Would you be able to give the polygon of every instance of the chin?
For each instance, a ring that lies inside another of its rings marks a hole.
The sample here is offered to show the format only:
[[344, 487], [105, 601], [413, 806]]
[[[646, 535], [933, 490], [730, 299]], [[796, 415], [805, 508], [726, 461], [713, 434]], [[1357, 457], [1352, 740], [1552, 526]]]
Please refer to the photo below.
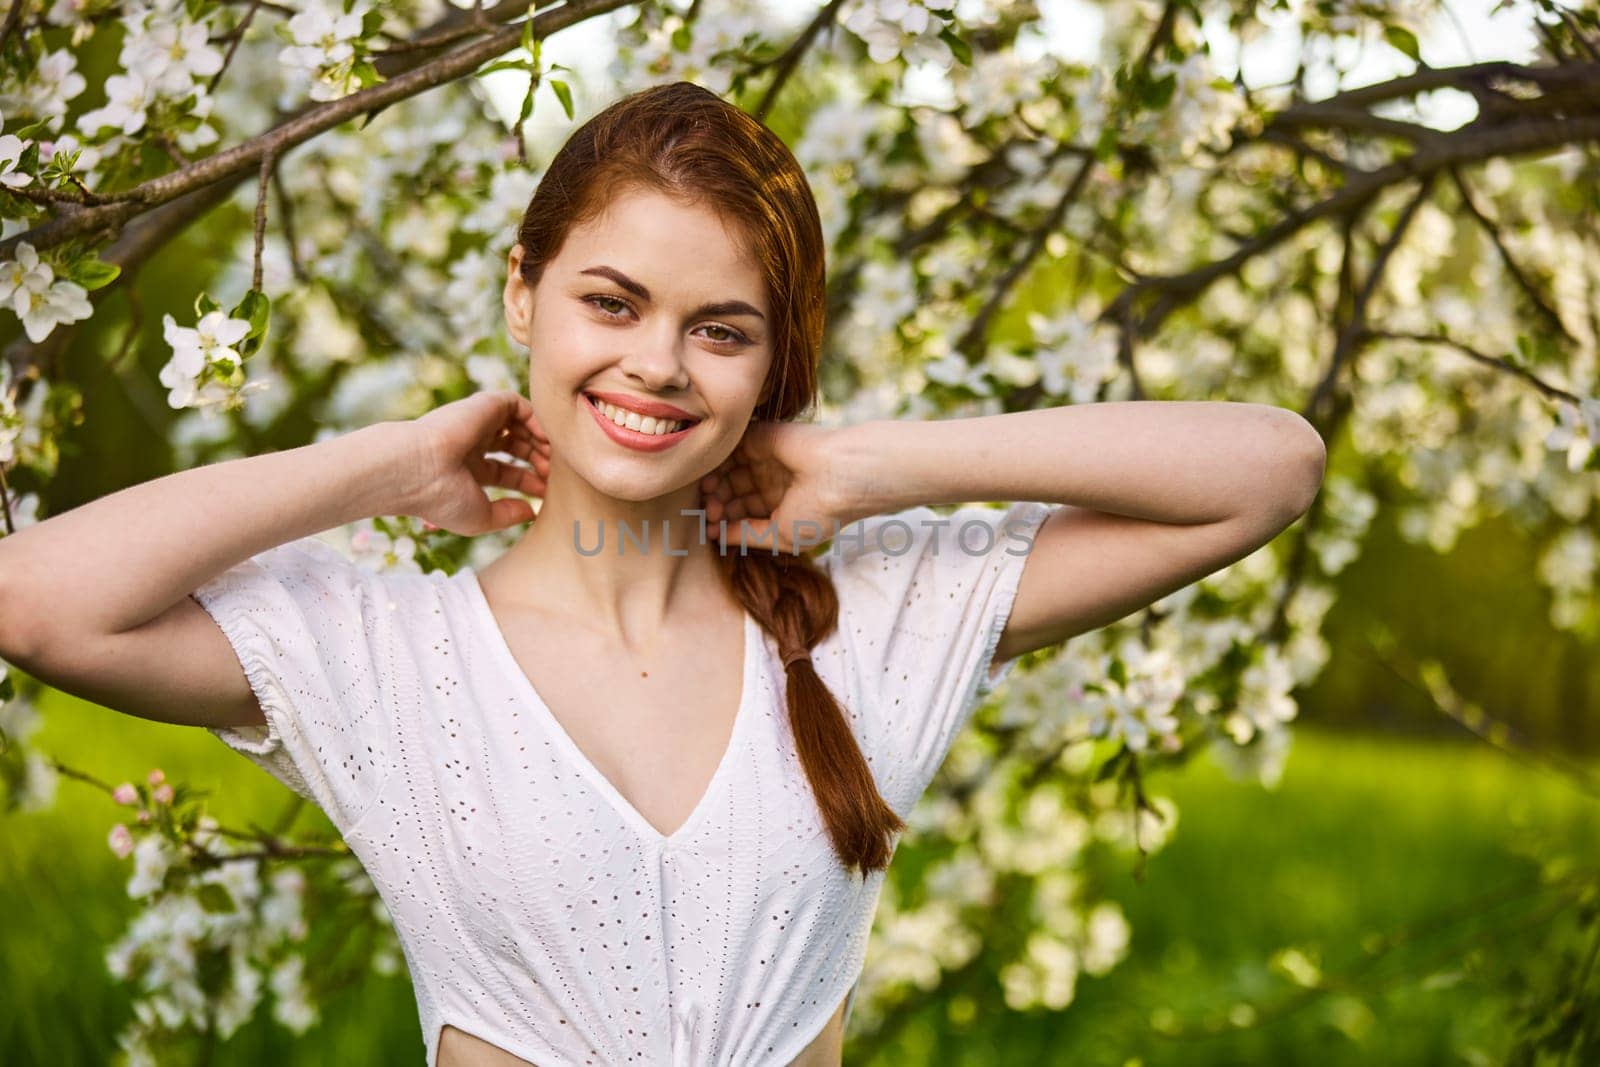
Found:
[[654, 472], [633, 470], [628, 471], [600, 469], [586, 479], [595, 491], [610, 498], [631, 503], [642, 503], [661, 498], [697, 484], [705, 472], [691, 476], [684, 474], [670, 474], [664, 470]]

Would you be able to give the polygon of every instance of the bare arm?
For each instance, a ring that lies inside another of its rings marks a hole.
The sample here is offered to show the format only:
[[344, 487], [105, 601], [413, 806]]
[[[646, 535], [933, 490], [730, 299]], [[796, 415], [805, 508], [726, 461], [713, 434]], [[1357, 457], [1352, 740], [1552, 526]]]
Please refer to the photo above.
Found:
[[1291, 410], [1251, 402], [1126, 401], [1087, 404], [981, 417], [927, 421], [878, 420], [843, 429], [837, 466], [847, 487], [846, 521], [917, 505], [988, 500], [1038, 500], [1063, 505], [1042, 524], [1023, 570], [1016, 600], [994, 658], [996, 663], [1113, 621], [1241, 558], [1272, 539], [1310, 506], [1324, 474], [1325, 449], [1313, 426]]
[[877, 420], [846, 428], [848, 458], [837, 465], [848, 474], [857, 519], [921, 504], [963, 503], [980, 500], [1042, 500], [1178, 525], [1206, 523], [1260, 511], [1305, 510], [1321, 478], [1311, 478], [1310, 458], [1321, 453], [1321, 440], [1308, 422], [1290, 410], [1258, 403], [1194, 401], [1110, 401], [980, 417], [931, 420]]
[[234, 725], [262, 721], [257, 703], [223, 634], [189, 594], [216, 575], [268, 548], [366, 517], [403, 512], [421, 460], [404, 422], [382, 422], [313, 445], [197, 467], [126, 488], [0, 539], [1, 656], [55, 687], [141, 717], [199, 725]]

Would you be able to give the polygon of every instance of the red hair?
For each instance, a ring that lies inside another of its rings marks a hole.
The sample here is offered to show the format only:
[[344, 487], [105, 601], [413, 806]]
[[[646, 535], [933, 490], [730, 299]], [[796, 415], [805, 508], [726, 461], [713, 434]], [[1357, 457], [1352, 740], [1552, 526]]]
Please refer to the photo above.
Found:
[[[611, 104], [576, 130], [553, 158], [527, 208], [517, 232], [523, 280], [532, 288], [572, 227], [599, 217], [614, 197], [629, 189], [649, 190], [713, 210], [743, 236], [765, 279], [771, 315], [772, 362], [753, 419], [791, 421], [815, 403], [825, 310], [825, 242], [814, 198], [800, 165], [783, 141], [760, 121], [701, 86], [681, 81], [637, 91]], [[720, 571], [731, 593], [774, 640], [786, 661], [788, 716], [797, 751], [834, 849], [843, 864], [866, 872], [887, 868], [902, 821], [883, 799], [840, 704], [818, 676], [807, 652], [837, 627], [839, 604], [831, 580], [807, 554], [719, 551]]]

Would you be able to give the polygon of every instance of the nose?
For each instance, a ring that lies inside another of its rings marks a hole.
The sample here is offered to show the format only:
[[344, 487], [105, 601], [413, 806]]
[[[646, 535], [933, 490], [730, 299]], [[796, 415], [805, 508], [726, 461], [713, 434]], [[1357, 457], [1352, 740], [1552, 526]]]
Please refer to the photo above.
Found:
[[642, 389], [652, 392], [669, 393], [685, 389], [688, 384], [687, 369], [682, 358], [681, 343], [673, 339], [653, 340], [642, 339], [629, 348], [620, 362], [621, 370]]

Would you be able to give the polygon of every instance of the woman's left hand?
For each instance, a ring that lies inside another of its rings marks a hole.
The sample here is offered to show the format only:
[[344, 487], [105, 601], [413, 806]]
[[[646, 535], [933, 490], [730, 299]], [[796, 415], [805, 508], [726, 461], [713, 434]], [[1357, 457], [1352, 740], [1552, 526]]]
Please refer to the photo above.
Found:
[[794, 553], [833, 538], [839, 528], [861, 516], [850, 511], [839, 429], [790, 422], [753, 421], [739, 445], [719, 467], [700, 480], [708, 528], [715, 529], [724, 518], [728, 524], [722, 543], [729, 546], [744, 544], [771, 552], [774, 542], [780, 551]]

